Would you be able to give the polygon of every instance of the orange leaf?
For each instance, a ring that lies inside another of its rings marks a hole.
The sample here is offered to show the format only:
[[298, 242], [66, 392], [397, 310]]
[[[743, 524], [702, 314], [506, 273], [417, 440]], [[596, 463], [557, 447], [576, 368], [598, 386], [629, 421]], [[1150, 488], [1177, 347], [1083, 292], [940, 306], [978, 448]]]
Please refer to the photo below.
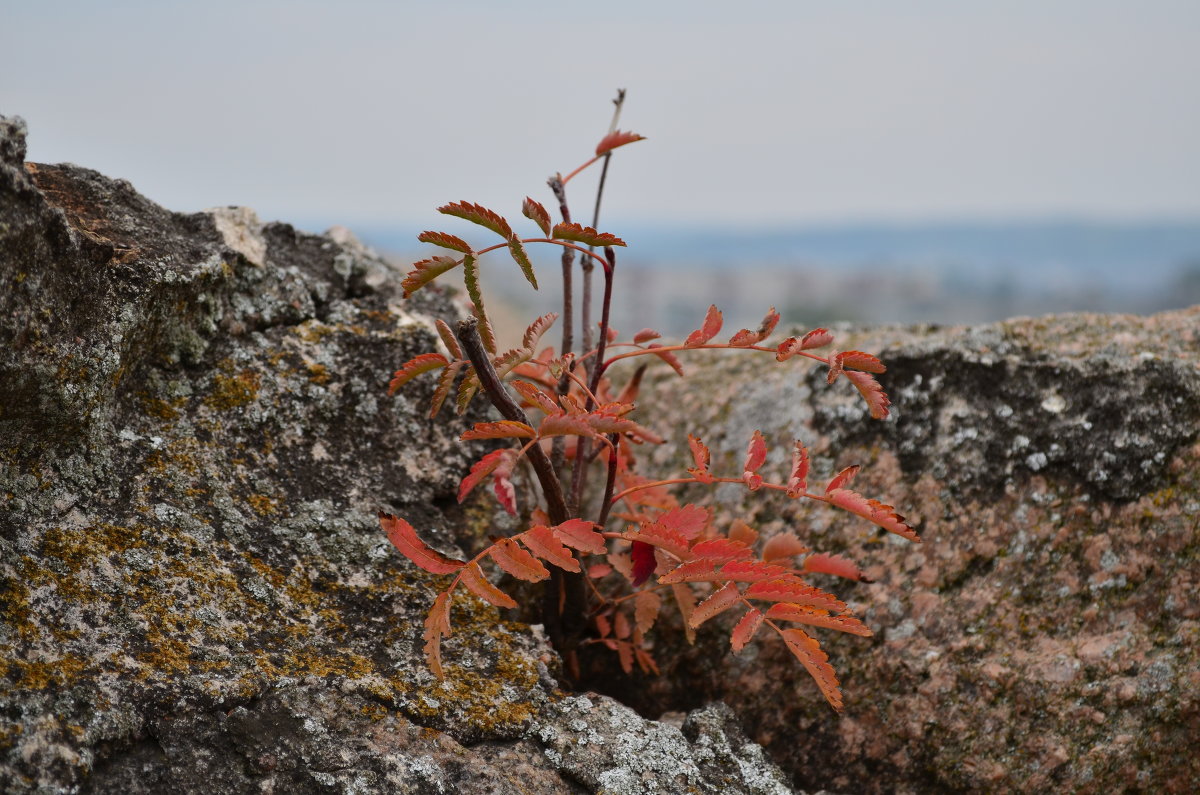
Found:
[[532, 427], [524, 423], [507, 420], [476, 423], [473, 429], [465, 432], [459, 437], [463, 441], [490, 439], [513, 438], [536, 438], [537, 434]]
[[787, 495], [792, 498], [797, 498], [807, 492], [807, 477], [809, 469], [809, 457], [806, 447], [797, 439], [794, 448], [792, 470], [787, 487]]
[[827, 383], [832, 385], [844, 371], [842, 360], [839, 356], [835, 355], [830, 357], [829, 366], [829, 371], [827, 375]]
[[688, 439], [689, 446], [696, 466], [687, 470], [694, 478], [703, 483], [713, 483], [713, 476], [708, 472], [711, 456], [709, 449], [695, 436], [689, 434]]
[[527, 280], [535, 290], [539, 289], [535, 273], [532, 264], [521, 240], [518, 237], [514, 236], [509, 238], [507, 242], [510, 253], [514, 260], [518, 265]]
[[785, 576], [789, 572], [786, 567], [753, 560], [736, 560], [723, 565], [719, 573], [722, 578], [739, 582], [757, 582]]
[[790, 577], [752, 583], [743, 596], [766, 601], [788, 602], [841, 612], [846, 609], [846, 605], [834, 596], [807, 584], [797, 578]]
[[837, 355], [841, 361], [844, 368], [849, 368], [874, 373], [882, 373], [886, 371], [885, 365], [876, 357], [861, 351], [852, 350], [842, 352]]
[[470, 591], [494, 606], [505, 608], [516, 608], [518, 603], [486, 579], [477, 563], [471, 562], [463, 571], [460, 577], [461, 581]]
[[401, 283], [405, 298], [409, 297], [419, 289], [432, 281], [438, 276], [460, 264], [459, 260], [443, 255], [438, 255], [431, 258], [419, 261], [413, 264], [414, 270], [408, 273]]
[[528, 326], [524, 334], [522, 343], [523, 347], [529, 351], [531, 356], [542, 336], [553, 324], [558, 317], [558, 313], [552, 312], [540, 317]]
[[800, 554], [808, 553], [809, 549], [792, 533], [780, 533], [769, 538], [764, 546], [762, 555], [763, 559], [769, 562], [786, 560]]
[[855, 581], [872, 582], [863, 573], [855, 563], [844, 557], [825, 553], [810, 554], [803, 562], [803, 571], [829, 574]]
[[722, 314], [715, 305], [710, 305], [701, 328], [691, 333], [684, 342], [685, 347], [693, 347], [705, 344], [715, 336], [720, 331], [723, 321]]
[[595, 153], [597, 157], [604, 155], [619, 147], [627, 144], [645, 139], [644, 136], [630, 132], [625, 132], [616, 130], [607, 134], [599, 143], [596, 148]]
[[637, 592], [634, 598], [635, 606], [635, 622], [638, 632], [645, 633], [649, 631], [655, 623], [661, 607], [661, 597], [654, 591], [643, 590]]
[[547, 415], [538, 427], [538, 436], [542, 438], [548, 438], [556, 436], [573, 435], [595, 438], [597, 434], [583, 417], [569, 415], [565, 413], [560, 412], [555, 414]]
[[701, 542], [692, 547], [691, 553], [699, 557], [718, 563], [722, 563], [732, 560], [745, 559], [751, 557], [752, 551], [747, 545], [741, 542], [726, 538], [716, 538]]
[[731, 607], [739, 601], [741, 595], [735, 583], [730, 581], [715, 591], [705, 600], [696, 606], [691, 616], [688, 620], [688, 624], [693, 628], [698, 628], [701, 624]]
[[450, 591], [438, 594], [424, 623], [423, 637], [425, 641], [424, 651], [429, 668], [438, 678], [442, 678], [444, 674], [441, 663], [440, 645], [442, 636], [451, 634], [451, 628], [449, 619], [450, 603]]
[[682, 507], [671, 509], [659, 515], [655, 520], [660, 524], [678, 533], [689, 541], [695, 538], [707, 525], [709, 518], [708, 510], [693, 504], [689, 504]]
[[564, 544], [575, 549], [593, 554], [603, 554], [607, 548], [607, 542], [604, 536], [594, 530], [593, 522], [577, 518], [568, 520], [552, 528], [557, 538]]
[[522, 212], [524, 216], [534, 221], [539, 227], [545, 235], [549, 236], [551, 227], [551, 218], [548, 212], [543, 205], [530, 197], [526, 197], [523, 203]]
[[581, 572], [580, 565], [571, 552], [556, 536], [550, 528], [543, 525], [538, 525], [523, 533], [519, 536], [521, 541], [532, 553], [564, 570], [575, 572]]
[[450, 558], [429, 547], [419, 539], [413, 527], [404, 519], [385, 513], [379, 513], [379, 519], [382, 527], [391, 543], [407, 558], [420, 568], [435, 574], [448, 574], [456, 572], [464, 566], [464, 562]]
[[463, 201], [448, 204], [438, 208], [438, 212], [467, 220], [485, 227], [497, 233], [506, 240], [514, 237], [511, 228], [506, 220], [497, 213], [478, 204]]
[[823, 695], [834, 709], [840, 712], [844, 706], [837, 678], [827, 656], [816, 640], [799, 629], [791, 628], [781, 632], [787, 646], [805, 667], [816, 682]]
[[851, 481], [861, 468], [859, 465], [852, 465], [844, 469], [832, 478], [825, 490], [826, 494], [835, 489], [842, 488]]
[[591, 227], [582, 226], [576, 223], [561, 222], [553, 227], [551, 237], [555, 239], [572, 241], [595, 247], [626, 246], [625, 242], [619, 238], [609, 233], [601, 233]]
[[453, 386], [457, 373], [467, 364], [461, 360], [453, 362], [444, 369], [439, 376], [431, 403], [430, 418], [436, 417]]
[[856, 371], [846, 371], [845, 375], [861, 393], [868, 405], [871, 417], [875, 419], [885, 419], [889, 413], [890, 400], [879, 384], [870, 374]]
[[738, 622], [731, 634], [731, 645], [734, 652], [740, 652], [744, 647], [754, 636], [761, 625], [764, 616], [757, 608], [751, 608]]
[[509, 538], [501, 538], [487, 552], [500, 568], [519, 579], [536, 582], [550, 577], [549, 571], [539, 561]]
[[656, 356], [671, 366], [680, 377], [684, 376], [683, 366], [673, 352], [655, 350], [664, 347], [660, 344], [656, 343], [652, 343], [645, 348], [652, 352]]
[[874, 633], [855, 617], [846, 615], [830, 615], [828, 611], [794, 604], [779, 603], [772, 606], [765, 616], [770, 620], [790, 621], [840, 631], [865, 637], [871, 637]]
[[729, 345], [737, 347], [743, 347], [755, 345], [768, 337], [774, 330], [780, 318], [774, 307], [771, 307], [761, 323], [759, 328], [755, 333], [743, 328], [729, 340]]
[[464, 358], [460, 347], [458, 341], [446, 322], [438, 317], [435, 321], [440, 337], [452, 356], [458, 359]]
[[920, 543], [920, 538], [906, 522], [904, 517], [895, 513], [893, 507], [872, 499], [868, 499], [853, 491], [846, 489], [836, 489], [826, 495], [830, 503], [862, 517], [884, 529], [912, 541]]
[[432, 231], [424, 231], [418, 237], [419, 241], [435, 245], [467, 254], [473, 253], [470, 245], [460, 238], [447, 233]]
[[696, 606], [694, 593], [689, 586], [682, 584], [671, 584], [672, 593], [684, 622], [685, 637], [690, 645], [695, 643], [695, 631], [690, 622]]
[[756, 430], [748, 446], [744, 465], [743, 480], [751, 491], [757, 490], [762, 486], [763, 478], [755, 472], [765, 461], [767, 451], [764, 439], [760, 431]]
[[709, 582], [727, 579], [716, 573], [716, 562], [710, 558], [686, 562], [664, 575], [658, 578], [658, 582], [662, 584], [672, 584], [686, 582], [700, 582], [705, 581]]
[[403, 385], [418, 375], [447, 366], [449, 362], [441, 353], [427, 353], [418, 356], [408, 361], [398, 370], [394, 374], [389, 384], [388, 392], [391, 396]]
[[740, 542], [748, 546], [752, 546], [758, 538], [758, 532], [751, 527], [741, 519], [735, 519], [733, 522], [727, 535], [729, 539]]
[[484, 479], [504, 463], [504, 458], [511, 458], [515, 460], [516, 451], [511, 449], [503, 449], [490, 452], [472, 466], [470, 472], [461, 482], [458, 495], [458, 502], [463, 502], [468, 494]]
[[655, 522], [643, 522], [638, 533], [625, 532], [621, 536], [631, 541], [639, 542], [664, 549], [679, 558], [685, 558], [688, 553], [688, 539], [678, 532], [662, 524]]
[[825, 328], [817, 328], [807, 333], [800, 339], [799, 350], [808, 350], [823, 347], [833, 342], [834, 338], [832, 334]]
[[660, 338], [661, 334], [653, 329], [645, 328], [634, 335], [633, 340], [634, 344], [640, 344], [655, 339]]
[[547, 414], [558, 412], [559, 408], [551, 396], [532, 383], [525, 381], [514, 380], [511, 385], [529, 404], [535, 405]]

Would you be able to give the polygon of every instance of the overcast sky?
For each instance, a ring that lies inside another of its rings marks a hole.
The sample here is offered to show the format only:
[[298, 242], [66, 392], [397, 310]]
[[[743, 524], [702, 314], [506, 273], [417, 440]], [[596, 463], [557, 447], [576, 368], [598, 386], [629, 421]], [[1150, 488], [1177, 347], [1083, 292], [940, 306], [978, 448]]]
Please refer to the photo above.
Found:
[[615, 88], [630, 91], [622, 125], [649, 138], [618, 153], [605, 206], [609, 222], [767, 224], [837, 221], [1064, 217], [1135, 219], [1200, 217], [1200, 3], [1195, 0], [1005, 0], [986, 4], [961, 0], [824, 0], [689, 2], [480, 2], [130, 1], [0, 0], [0, 114], [24, 116], [30, 127], [30, 160], [73, 161], [128, 180], [150, 197], [177, 211], [224, 204], [250, 205], [264, 216], [309, 224], [429, 223], [441, 202], [469, 198], [515, 216], [525, 194], [547, 201], [544, 178], [582, 162], [606, 129]]

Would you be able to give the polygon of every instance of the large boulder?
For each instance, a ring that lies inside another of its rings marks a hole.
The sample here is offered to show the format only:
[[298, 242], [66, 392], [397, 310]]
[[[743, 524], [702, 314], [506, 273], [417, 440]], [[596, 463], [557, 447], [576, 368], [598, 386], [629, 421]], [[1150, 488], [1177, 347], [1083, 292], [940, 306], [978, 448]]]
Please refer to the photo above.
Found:
[[891, 419], [875, 422], [846, 380], [828, 387], [825, 370], [754, 353], [689, 353], [687, 381], [666, 375], [640, 397], [640, 420], [673, 435], [648, 461], [656, 471], [680, 473], [690, 464], [685, 434], [695, 433], [713, 449], [713, 471], [737, 476], [752, 431], [762, 429], [772, 448], [764, 472], [786, 481], [793, 438], [805, 441], [812, 453], [815, 483], [851, 464], [863, 464], [853, 488], [898, 507], [924, 539], [918, 546], [827, 506], [749, 492], [740, 486], [691, 487], [690, 498], [713, 507], [722, 520], [743, 517], [765, 534], [794, 529], [817, 550], [846, 554], [863, 565], [874, 584], [822, 578], [820, 583], [845, 598], [875, 632], [874, 638], [828, 637], [827, 649], [846, 693], [845, 713], [837, 720], [792, 656], [766, 635], [736, 657], [729, 657], [727, 631], [711, 630], [689, 649], [662, 632], [662, 678], [620, 681], [605, 688], [650, 715], [724, 698], [800, 786], [851, 792], [919, 791], [1196, 792], [1200, 787], [1200, 562], [1200, 307], [1148, 317], [1087, 315], [1021, 319], [975, 328], [836, 329], [840, 348], [877, 352], [889, 366], [880, 379], [894, 402]]
[[427, 418], [428, 386], [388, 399], [387, 380], [398, 364], [437, 345], [432, 318], [456, 313], [444, 293], [433, 290], [402, 304], [394, 270], [342, 230], [314, 236], [236, 208], [176, 215], [139, 196], [129, 184], [79, 167], [25, 164], [24, 123], [0, 117], [0, 782], [5, 792], [725, 792], [786, 793], [785, 780], [721, 704], [699, 709], [673, 723], [650, 721], [602, 695], [564, 694], [554, 681], [555, 658], [534, 628], [504, 621], [483, 602], [456, 601], [446, 680], [434, 680], [423, 662], [420, 627], [438, 583], [399, 558], [378, 529], [377, 509], [401, 512], [444, 549], [469, 548], [498, 524], [491, 507], [457, 507], [455, 488], [478, 450], [457, 441], [463, 418]]

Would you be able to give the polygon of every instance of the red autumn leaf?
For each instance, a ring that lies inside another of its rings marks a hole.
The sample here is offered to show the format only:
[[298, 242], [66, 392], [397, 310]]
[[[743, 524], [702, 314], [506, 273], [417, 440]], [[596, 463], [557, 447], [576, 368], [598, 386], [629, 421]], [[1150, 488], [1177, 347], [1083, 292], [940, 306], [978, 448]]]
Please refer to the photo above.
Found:
[[857, 371], [846, 371], [845, 375], [859, 391], [867, 402], [871, 417], [875, 419], [885, 419], [889, 414], [890, 400], [879, 384], [870, 374]]
[[742, 479], [751, 491], [761, 488], [763, 480], [761, 476], [756, 473], [765, 461], [767, 451], [764, 439], [760, 431], [756, 430], [748, 445]]
[[694, 478], [703, 483], [713, 483], [713, 476], [708, 472], [711, 456], [709, 449], [695, 436], [689, 434], [688, 439], [689, 446], [696, 466], [687, 470]]
[[598, 562], [590, 565], [587, 569], [587, 577], [594, 579], [600, 579], [612, 573], [613, 567], [607, 563]]
[[460, 347], [458, 341], [446, 322], [438, 317], [435, 321], [439, 335], [450, 354], [456, 359], [460, 359], [464, 358]]
[[630, 553], [632, 561], [631, 580], [633, 586], [637, 587], [645, 583], [658, 566], [654, 553], [654, 547], [644, 542], [635, 540], [631, 546]]
[[744, 543], [727, 538], [715, 538], [698, 543], [691, 548], [692, 555], [718, 563], [736, 560], [746, 559], [752, 556], [752, 550]]
[[735, 583], [730, 581], [715, 591], [705, 600], [696, 606], [688, 620], [688, 624], [694, 629], [699, 627], [702, 623], [726, 610], [738, 602], [741, 595]]
[[425, 231], [418, 235], [418, 240], [422, 242], [428, 243], [467, 254], [473, 253], [470, 245], [462, 239], [450, 234], [436, 231]]
[[515, 236], [509, 238], [507, 242], [509, 251], [514, 260], [518, 265], [526, 279], [531, 285], [537, 291], [538, 285], [535, 273], [532, 264], [521, 240]]
[[799, 629], [789, 628], [781, 633], [789, 650], [798, 658], [816, 682], [823, 695], [834, 709], [840, 712], [843, 707], [843, 701], [837, 678], [827, 656], [816, 640]]
[[581, 572], [581, 568], [579, 563], [568, 548], [561, 542], [550, 528], [543, 525], [537, 525], [520, 535], [520, 540], [532, 553], [564, 570], [575, 572]]
[[516, 451], [511, 449], [501, 449], [489, 453], [473, 465], [469, 473], [461, 482], [458, 495], [458, 502], [463, 502], [468, 494], [485, 478], [490, 475], [505, 462], [505, 458], [511, 458], [515, 460]]
[[427, 353], [418, 356], [408, 361], [398, 370], [394, 374], [389, 384], [388, 393], [393, 394], [403, 385], [418, 375], [447, 366], [449, 362], [441, 353]]
[[680, 377], [684, 376], [683, 366], [673, 352], [662, 350], [664, 351], [655, 350], [664, 347], [657, 343], [651, 343], [646, 349], [653, 352], [653, 354], [668, 364]]
[[696, 606], [695, 595], [690, 587], [684, 584], [672, 584], [671, 590], [684, 623], [685, 636], [689, 644], [695, 644], [695, 631], [690, 622]]
[[662, 584], [671, 584], [687, 582], [712, 582], [727, 579], [716, 573], [716, 562], [711, 559], [701, 559], [687, 562], [682, 564], [666, 574], [661, 576], [658, 581]]
[[609, 133], [597, 144], [595, 152], [597, 157], [604, 155], [619, 147], [627, 144], [645, 139], [644, 136], [631, 132], [625, 132], [618, 130]]
[[762, 623], [764, 615], [757, 609], [752, 607], [738, 622], [731, 634], [731, 645], [734, 652], [740, 652], [745, 645], [752, 640]]
[[552, 222], [550, 215], [543, 205], [530, 197], [526, 197], [523, 203], [522, 212], [524, 216], [534, 221], [539, 227], [545, 235], [549, 236]]
[[589, 424], [584, 416], [574, 416], [560, 412], [559, 413], [547, 415], [539, 426], [537, 435], [541, 438], [569, 435], [584, 436], [594, 438], [598, 435]]
[[645, 328], [634, 335], [633, 340], [634, 344], [640, 344], [655, 339], [660, 338], [661, 334], [653, 329]]
[[443, 255], [437, 255], [431, 258], [422, 260], [413, 264], [414, 270], [409, 272], [401, 283], [405, 298], [409, 297], [419, 289], [432, 281], [438, 276], [460, 264], [459, 260]]
[[853, 491], [846, 489], [836, 489], [826, 495], [830, 503], [862, 517], [886, 530], [916, 543], [920, 543], [920, 538], [906, 522], [904, 517], [896, 513], [893, 507], [872, 499], [868, 499]]
[[768, 601], [795, 603], [840, 612], [846, 609], [846, 604], [834, 596], [807, 584], [795, 577], [787, 577], [778, 579], [756, 582], [749, 586], [743, 596]]
[[558, 539], [566, 545], [575, 549], [593, 554], [603, 554], [607, 548], [606, 539], [599, 533], [595, 531], [593, 523], [583, 519], [570, 519], [552, 528]]
[[637, 533], [623, 533], [622, 537], [632, 541], [640, 542], [661, 548], [681, 559], [688, 556], [688, 539], [676, 530], [657, 522], [643, 522]]
[[511, 450], [504, 451], [509, 453], [498, 465], [492, 473], [493, 481], [493, 490], [498, 500], [507, 513], [515, 516], [517, 512], [515, 488], [511, 480], [512, 474], [518, 458], [517, 451]]
[[801, 623], [867, 637], [873, 636], [871, 630], [855, 617], [846, 615], [831, 615], [828, 611], [791, 604], [781, 603], [772, 606], [766, 615], [767, 619]]
[[528, 326], [523, 336], [522, 345], [531, 356], [542, 336], [553, 324], [558, 317], [558, 313], [552, 312], [540, 317]]
[[797, 498], [807, 492], [807, 477], [809, 469], [809, 456], [806, 448], [801, 441], [795, 440], [792, 469], [787, 486], [787, 495], [792, 498]]
[[632, 634], [632, 628], [625, 613], [621, 612], [616, 612], [613, 619], [614, 625], [614, 635], [619, 639], [625, 640], [629, 639]]
[[781, 316], [772, 306], [761, 323], [759, 328], [755, 333], [743, 328], [729, 340], [729, 345], [737, 347], [743, 347], [755, 345], [767, 338], [774, 330]]
[[859, 471], [861, 467], [858, 465], [852, 465], [844, 469], [832, 478], [825, 490], [826, 494], [835, 489], [842, 488], [848, 484]]
[[724, 565], [720, 571], [720, 576], [731, 581], [744, 582], [758, 582], [786, 576], [789, 570], [785, 567], [754, 560], [735, 560]]
[[464, 566], [464, 562], [450, 558], [436, 551], [420, 540], [412, 526], [405, 520], [390, 514], [380, 513], [379, 518], [381, 526], [390, 542], [407, 558], [420, 568], [435, 574], [448, 574], [456, 572]]
[[634, 614], [637, 631], [644, 634], [650, 630], [654, 624], [660, 611], [662, 599], [656, 591], [643, 590], [636, 593], [634, 598], [635, 606]]
[[427, 662], [431, 670], [438, 678], [442, 678], [444, 674], [441, 662], [440, 646], [442, 635], [448, 636], [452, 633], [449, 619], [450, 603], [450, 592], [446, 591], [438, 594], [424, 623], [423, 637], [425, 641], [424, 651]]
[[741, 519], [735, 519], [731, 525], [729, 532], [727, 534], [730, 539], [736, 541], [743, 543], [748, 546], [753, 546], [758, 537], [758, 532], [751, 527]]
[[829, 370], [827, 376], [827, 384], [834, 384], [838, 378], [844, 371], [841, 358], [837, 355], [829, 356]]
[[708, 510], [693, 504], [689, 504], [682, 507], [670, 509], [657, 517], [656, 522], [680, 534], [684, 539], [691, 541], [702, 531], [709, 521], [709, 514]]
[[560, 222], [553, 227], [551, 238], [576, 242], [595, 247], [626, 246], [625, 242], [619, 238], [609, 233], [600, 233], [596, 229], [575, 223]]
[[559, 406], [550, 395], [532, 383], [526, 381], [514, 380], [510, 385], [530, 404], [536, 406], [547, 414], [559, 412]]
[[493, 211], [478, 204], [463, 201], [448, 204], [438, 208], [438, 212], [467, 220], [494, 231], [506, 240], [513, 238], [513, 233], [507, 221], [501, 216]]
[[508, 438], [524, 438], [531, 439], [537, 436], [535, 429], [524, 423], [507, 420], [476, 423], [473, 429], [465, 432], [459, 437], [463, 441]]
[[715, 305], [710, 305], [701, 328], [691, 333], [684, 342], [685, 347], [693, 347], [705, 344], [715, 336], [720, 331], [723, 321], [722, 314]]
[[808, 332], [801, 338], [798, 350], [808, 350], [823, 347], [833, 342], [834, 338], [832, 334], [825, 328], [817, 328]]
[[513, 576], [526, 581], [535, 582], [548, 578], [550, 574], [543, 564], [509, 538], [501, 538], [487, 552], [500, 568]]
[[824, 553], [816, 553], [806, 557], [803, 564], [803, 570], [808, 572], [829, 574], [854, 581], [871, 582], [854, 562], [842, 556]]
[[471, 562], [462, 572], [460, 580], [470, 591], [494, 606], [505, 608], [516, 608], [518, 603], [486, 579], [477, 563]]
[[853, 350], [841, 352], [837, 356], [841, 361], [843, 367], [873, 373], [882, 373], [886, 371], [885, 365], [876, 357], [861, 351]]
[[762, 558], [767, 562], [784, 561], [797, 555], [809, 552], [809, 548], [802, 543], [793, 533], [780, 533], [769, 538], [763, 548]]
[[439, 376], [431, 403], [430, 418], [436, 417], [453, 386], [457, 374], [467, 363], [461, 360], [453, 362], [444, 369]]

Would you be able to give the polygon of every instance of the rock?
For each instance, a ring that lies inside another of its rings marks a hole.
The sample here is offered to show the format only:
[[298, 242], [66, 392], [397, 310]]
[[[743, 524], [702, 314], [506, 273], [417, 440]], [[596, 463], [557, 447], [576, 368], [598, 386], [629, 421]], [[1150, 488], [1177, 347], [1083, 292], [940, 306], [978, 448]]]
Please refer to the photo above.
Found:
[[728, 625], [710, 628], [691, 649], [670, 632], [655, 630], [661, 678], [618, 680], [602, 688], [651, 715], [723, 698], [801, 787], [854, 792], [933, 791], [1192, 792], [1200, 790], [1200, 762], [1191, 750], [1200, 734], [1200, 449], [1200, 307], [1147, 317], [1086, 315], [1023, 319], [974, 328], [840, 329], [836, 346], [879, 353], [890, 369], [879, 378], [894, 400], [892, 419], [872, 422], [860, 397], [845, 381], [827, 387], [824, 368], [744, 354], [689, 358], [686, 382], [665, 374], [639, 396], [639, 422], [672, 431], [668, 444], [645, 456], [652, 471], [677, 474], [690, 465], [685, 434], [696, 433], [713, 449], [713, 471], [737, 474], [752, 431], [762, 429], [771, 447], [764, 472], [785, 481], [793, 438], [803, 439], [813, 453], [812, 491], [845, 465], [863, 464], [854, 489], [897, 506], [924, 538], [919, 547], [821, 504], [794, 502], [730, 485], [689, 491], [689, 498], [715, 507], [723, 521], [742, 516], [766, 535], [793, 529], [817, 550], [846, 554], [865, 568], [873, 585], [814, 575], [813, 580], [846, 599], [876, 634], [872, 639], [822, 633], [846, 695], [845, 716], [835, 717], [791, 655], [764, 634], [739, 656], [728, 656]]
[[416, 571], [391, 548], [377, 525], [376, 510], [399, 511], [442, 547], [472, 548], [488, 530], [508, 528], [483, 502], [458, 508], [455, 488], [479, 449], [457, 441], [464, 419], [426, 417], [430, 386], [417, 384], [393, 399], [385, 394], [391, 372], [408, 358], [436, 347], [433, 319], [457, 312], [445, 293], [431, 288], [402, 304], [397, 272], [341, 229], [317, 237], [235, 207], [184, 215], [155, 206], [127, 184], [75, 166], [24, 164], [24, 123], [0, 117], [0, 780], [6, 792], [568, 792], [609, 786], [612, 792], [663, 792], [678, 784], [702, 792], [784, 792], [785, 778], [728, 720], [703, 711], [683, 728], [649, 721], [604, 697], [563, 694], [552, 679], [557, 664], [543, 639], [527, 625], [505, 622], [483, 602], [455, 601], [446, 681], [435, 681], [422, 661], [421, 626], [439, 580]]

